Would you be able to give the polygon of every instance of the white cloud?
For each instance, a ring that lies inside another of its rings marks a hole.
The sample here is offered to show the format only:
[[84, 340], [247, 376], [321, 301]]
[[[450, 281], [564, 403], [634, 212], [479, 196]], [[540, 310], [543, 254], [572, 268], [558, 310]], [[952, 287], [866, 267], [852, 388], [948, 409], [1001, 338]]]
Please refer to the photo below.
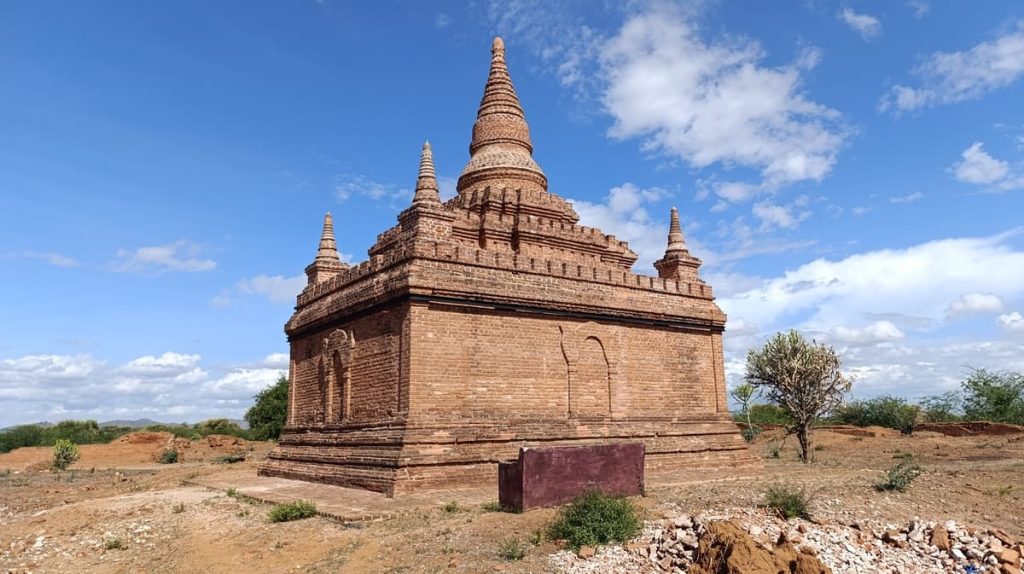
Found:
[[54, 252], [43, 252], [31, 250], [22, 251], [9, 253], [3, 256], [4, 258], [35, 259], [41, 260], [51, 265], [59, 267], [77, 267], [82, 264], [74, 258]]
[[930, 10], [930, 6], [928, 2], [924, 0], [907, 0], [907, 4], [914, 12], [915, 18], [919, 19], [927, 15]]
[[1024, 317], [1017, 311], [1010, 312], [1012, 313], [1000, 315], [997, 319], [999, 325], [1008, 331], [1016, 333], [1024, 332]]
[[217, 264], [214, 260], [202, 258], [204, 249], [197, 244], [187, 240], [179, 240], [170, 244], [157, 246], [140, 247], [134, 250], [120, 249], [117, 253], [118, 260], [113, 261], [112, 270], [120, 272], [158, 273], [171, 271], [194, 272], [209, 271], [215, 269]]
[[957, 180], [967, 183], [982, 185], [1001, 190], [1008, 190], [1024, 188], [1024, 177], [1011, 173], [1010, 166], [1006, 161], [998, 160], [987, 153], [983, 148], [982, 142], [975, 142], [961, 153], [961, 160], [953, 164], [950, 169]]
[[901, 204], [912, 203], [917, 201], [926, 196], [920, 192], [913, 192], [906, 195], [900, 196], [893, 196], [888, 199], [892, 203]]
[[434, 21], [434, 27], [437, 29], [442, 29], [447, 27], [451, 25], [453, 21], [452, 17], [447, 14], [443, 12], [436, 14]]
[[952, 316], [962, 315], [976, 313], [993, 313], [1002, 311], [1005, 307], [1001, 298], [991, 293], [966, 293], [950, 303], [947, 309], [947, 315]]
[[281, 369], [286, 369], [289, 365], [290, 358], [288, 353], [273, 353], [266, 356], [263, 360], [262, 364], [266, 367]]
[[140, 375], [140, 374], [153, 375], [159, 374], [167, 376], [172, 375], [177, 375], [190, 371], [196, 367], [201, 359], [199, 354], [181, 354], [173, 352], [167, 352], [158, 357], [152, 356], [142, 356], [131, 361], [119, 369], [121, 373]]
[[856, 346], [868, 346], [901, 340], [906, 334], [890, 321], [878, 321], [861, 328], [850, 328], [842, 326], [835, 327], [824, 337], [827, 341], [841, 345]]
[[797, 226], [810, 215], [810, 211], [802, 210], [797, 211], [797, 205], [785, 206], [779, 205], [766, 201], [762, 201], [753, 206], [753, 214], [761, 220], [763, 230], [778, 228], [791, 229]]
[[297, 296], [305, 287], [307, 283], [307, 277], [302, 274], [290, 277], [285, 277], [280, 275], [270, 276], [262, 274], [240, 281], [236, 286], [239, 292], [246, 294], [253, 294], [265, 296], [271, 303], [294, 303]]
[[852, 29], [859, 33], [864, 40], [868, 41], [880, 36], [882, 27], [881, 22], [876, 18], [866, 14], [860, 14], [856, 12], [851, 8], [845, 7], [838, 14], [839, 18]]
[[343, 174], [335, 177], [334, 190], [335, 198], [340, 202], [344, 202], [354, 196], [360, 196], [376, 201], [384, 200], [405, 203], [411, 202], [413, 194], [413, 188], [406, 186], [401, 186], [393, 183], [376, 181], [360, 174]]
[[[1020, 232], [987, 237], [942, 239], [905, 248], [870, 251], [835, 260], [817, 259], [770, 278], [728, 277], [731, 288], [719, 292], [718, 302], [729, 317], [725, 339], [727, 376], [734, 385], [742, 378], [742, 359], [748, 349], [760, 345], [773, 332], [795, 328], [814, 338], [836, 345], [841, 351], [845, 369], [857, 377], [853, 395], [863, 397], [889, 393], [915, 398], [954, 389], [965, 376], [965, 365], [1024, 371], [1024, 346], [1019, 339], [985, 339], [963, 328], [961, 322], [949, 320], [951, 309], [958, 313], [981, 312], [994, 313], [1003, 308], [1003, 301], [1024, 296], [1024, 251], [1010, 243]], [[1015, 312], [1000, 315], [997, 322], [1008, 334], [1024, 333], [1024, 317]], [[758, 325], [754, 334], [748, 326]], [[740, 333], [731, 327], [738, 323]]]
[[75, 418], [109, 419], [146, 417], [169, 422], [184, 419], [195, 421], [218, 417], [239, 418], [252, 403], [252, 396], [287, 372], [287, 354], [273, 353], [266, 356], [259, 367], [240, 366], [228, 367], [213, 375], [201, 365], [202, 359], [198, 354], [167, 352], [162, 354], [138, 357], [116, 367], [87, 355], [31, 355], [0, 360], [0, 402], [6, 407], [0, 414], [0, 427], [22, 423]]
[[[602, 46], [600, 61], [602, 75], [607, 81], [603, 95], [604, 106], [615, 121], [609, 135], [619, 139], [643, 137], [645, 150], [680, 157], [696, 168], [717, 164], [758, 169], [762, 181], [754, 185], [765, 190], [805, 180], [819, 181], [830, 173], [846, 135], [839, 125], [840, 113], [807, 99], [801, 88], [803, 74], [819, 59], [803, 54], [792, 64], [775, 67], [763, 66], [764, 50], [753, 40], [732, 38], [715, 42], [704, 38], [691, 18], [675, 7], [656, 3], [627, 20], [616, 36]], [[747, 199], [754, 194], [734, 185], [722, 185], [723, 197], [736, 200]]]
[[798, 326], [810, 330], [826, 332], [836, 325], [849, 325], [869, 314], [898, 314], [935, 320], [944, 319], [950, 303], [966, 293], [996, 293], [1005, 298], [1024, 295], [1024, 252], [1011, 246], [1009, 240], [1015, 234], [1003, 234], [990, 237], [942, 239], [902, 249], [887, 249], [856, 254], [837, 261], [818, 259], [786, 272], [782, 276], [764, 280], [759, 287], [721, 299], [720, 303], [728, 314], [770, 329], [777, 326]]
[[897, 113], [980, 98], [990, 92], [1010, 85], [1024, 75], [1024, 20], [1020, 20], [1006, 33], [992, 40], [978, 44], [966, 51], [933, 53], [912, 72], [921, 80], [918, 87], [896, 85], [880, 100], [879, 110]]
[[666, 197], [667, 193], [659, 188], [642, 189], [631, 183], [627, 182], [610, 190], [603, 203], [594, 203], [582, 200], [571, 200], [580, 218], [580, 224], [597, 228], [620, 239], [628, 242], [630, 246], [639, 256], [636, 266], [639, 270], [649, 271], [654, 261], [663, 255], [666, 246], [669, 222], [668, 209], [663, 215], [652, 220], [647, 210], [650, 204]]

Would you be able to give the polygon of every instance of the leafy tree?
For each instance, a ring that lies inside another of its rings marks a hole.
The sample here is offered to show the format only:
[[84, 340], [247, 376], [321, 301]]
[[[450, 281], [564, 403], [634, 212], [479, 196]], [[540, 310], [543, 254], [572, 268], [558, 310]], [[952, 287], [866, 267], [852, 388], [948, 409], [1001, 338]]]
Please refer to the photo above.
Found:
[[920, 403], [923, 419], [927, 422], [952, 422], [962, 420], [959, 414], [962, 410], [962, 398], [960, 393], [956, 391], [950, 391], [941, 395], [930, 396], [921, 399]]
[[853, 382], [839, 370], [841, 360], [837, 353], [830, 347], [807, 341], [795, 329], [785, 333], [778, 333], [766, 342], [762, 349], [752, 349], [748, 352], [745, 381], [763, 390], [769, 400], [779, 405], [792, 420], [786, 431], [796, 434], [799, 443], [801, 460], [810, 463], [813, 457], [811, 427], [817, 418], [837, 408], [842, 402], [844, 394], [850, 390]]
[[743, 434], [744, 438], [749, 442], [753, 441], [759, 430], [755, 431], [755, 428], [751, 421], [750, 412], [750, 403], [753, 399], [757, 391], [755, 387], [747, 382], [736, 387], [730, 392], [730, 396], [740, 404], [741, 410], [740, 415], [746, 419], [747, 426]]
[[1009, 372], [992, 372], [985, 369], [975, 369], [962, 383], [964, 417], [970, 420], [981, 420], [1017, 424], [1024, 424], [1024, 374]]
[[244, 415], [245, 420], [249, 423], [251, 436], [255, 440], [277, 440], [286, 421], [288, 404], [289, 384], [288, 378], [282, 375], [275, 384], [263, 390], [254, 397], [255, 403]]

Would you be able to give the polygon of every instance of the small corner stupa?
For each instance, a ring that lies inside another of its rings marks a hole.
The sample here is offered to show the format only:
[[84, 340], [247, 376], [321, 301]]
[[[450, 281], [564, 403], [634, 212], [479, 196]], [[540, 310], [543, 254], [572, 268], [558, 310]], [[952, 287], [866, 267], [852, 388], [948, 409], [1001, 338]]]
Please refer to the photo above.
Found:
[[638, 256], [623, 242], [594, 228], [580, 226], [572, 204], [548, 190], [548, 179], [533, 158], [529, 127], [506, 65], [503, 41], [493, 40], [490, 70], [472, 133], [468, 160], [458, 180], [456, 197], [441, 202], [430, 143], [423, 143], [412, 204], [398, 215], [398, 225], [380, 234], [364, 262], [349, 267], [337, 255], [332, 216], [327, 213], [316, 258], [306, 269], [308, 282], [285, 329], [290, 343], [290, 388], [287, 421], [279, 444], [258, 471], [262, 474], [369, 489], [390, 495], [421, 489], [497, 484], [497, 462], [515, 457], [520, 447], [644, 442], [647, 474], [684, 473], [693, 476], [712, 470], [756, 464], [728, 414], [721, 341], [726, 319], [698, 272], [701, 262], [686, 248], [677, 211], [672, 208], [666, 253], [655, 264], [658, 277], [635, 274], [631, 269]]

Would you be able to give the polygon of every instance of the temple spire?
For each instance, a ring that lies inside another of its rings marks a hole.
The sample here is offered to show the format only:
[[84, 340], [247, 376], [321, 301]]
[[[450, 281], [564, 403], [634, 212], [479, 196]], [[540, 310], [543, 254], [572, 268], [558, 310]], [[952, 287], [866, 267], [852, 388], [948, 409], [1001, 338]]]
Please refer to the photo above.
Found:
[[332, 214], [328, 211], [325, 216], [320, 240], [316, 256], [311, 264], [305, 269], [309, 284], [322, 282], [334, 276], [339, 272], [349, 267], [340, 260], [335, 239]]
[[684, 241], [684, 237], [680, 226], [678, 210], [672, 206], [670, 214], [670, 227], [668, 237], [668, 243], [666, 253], [683, 251], [687, 251]]
[[674, 206], [670, 212], [670, 225], [667, 246], [664, 257], [654, 262], [654, 266], [658, 272], [659, 277], [673, 279], [680, 281], [689, 282], [699, 281], [698, 270], [701, 264], [700, 260], [690, 254], [686, 246], [679, 219], [678, 211]]
[[423, 145], [421, 155], [418, 175], [415, 193], [413, 200], [413, 205], [428, 203], [440, 203], [440, 199], [430, 144], [427, 140]]
[[321, 262], [328, 263], [341, 261], [338, 253], [334, 233], [332, 213], [326, 212], [324, 219], [323, 228], [316, 257], [314, 263]]
[[481, 184], [497, 188], [504, 187], [547, 191], [547, 178], [532, 157], [532, 146], [528, 124], [506, 64], [504, 41], [497, 36], [492, 43], [490, 69], [474, 127], [469, 151], [471, 156], [460, 177], [457, 186], [458, 191]]

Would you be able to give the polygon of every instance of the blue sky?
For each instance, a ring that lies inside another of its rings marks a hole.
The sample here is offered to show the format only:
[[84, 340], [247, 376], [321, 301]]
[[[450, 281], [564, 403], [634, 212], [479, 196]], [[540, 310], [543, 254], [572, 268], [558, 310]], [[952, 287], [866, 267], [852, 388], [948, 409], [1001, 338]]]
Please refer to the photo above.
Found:
[[241, 416], [254, 393], [281, 374], [288, 352], [282, 328], [314, 254], [323, 212], [334, 212], [339, 249], [356, 262], [411, 198], [422, 140], [430, 139], [443, 192], [450, 195], [462, 167], [495, 33], [505, 37], [510, 70], [530, 123], [536, 155], [555, 193], [574, 200], [583, 221], [628, 240], [641, 257], [636, 269], [647, 272], [664, 247], [669, 206], [679, 207], [689, 243], [730, 318], [726, 348], [730, 385], [740, 380], [745, 351], [779, 329], [796, 328], [841, 350], [861, 398], [889, 392], [914, 398], [954, 388], [968, 366], [1024, 370], [1024, 200], [1024, 7], [1018, 2], [861, 1], [745, 2], [349, 2], [6, 2], [0, 5], [0, 293], [0, 425], [71, 417], [199, 420], [213, 416]]

